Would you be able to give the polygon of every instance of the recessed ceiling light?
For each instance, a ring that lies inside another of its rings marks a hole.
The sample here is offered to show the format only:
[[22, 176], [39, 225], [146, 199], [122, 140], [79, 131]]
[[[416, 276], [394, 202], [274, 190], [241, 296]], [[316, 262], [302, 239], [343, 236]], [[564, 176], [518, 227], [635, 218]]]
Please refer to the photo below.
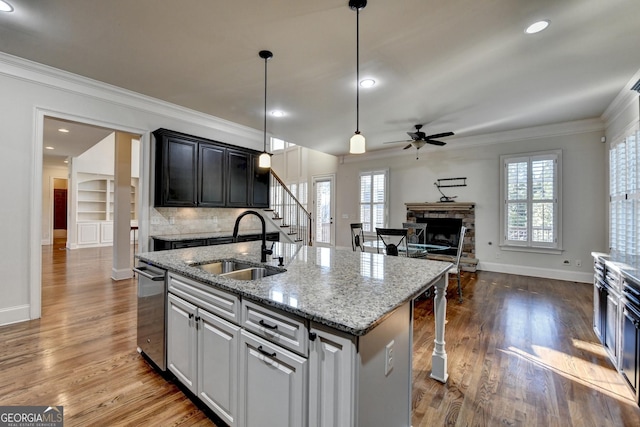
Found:
[[69, 161], [65, 159], [63, 162], [63, 163], [68, 164], [69, 162]]
[[373, 87], [376, 83], [376, 81], [372, 79], [364, 79], [360, 81], [360, 86], [364, 88], [368, 88]]
[[14, 9], [10, 4], [3, 0], [0, 0], [0, 12], [13, 12], [14, 10]]
[[45, 146], [45, 149], [50, 150], [54, 150], [54, 147], [50, 146]]
[[530, 25], [525, 31], [528, 34], [534, 34], [542, 31], [548, 27], [551, 21], [547, 20], [541, 20]]
[[287, 114], [283, 111], [277, 110], [271, 112], [271, 115], [275, 117], [283, 117]]
[[65, 128], [59, 128], [58, 131], [62, 133], [69, 133], [69, 130]]

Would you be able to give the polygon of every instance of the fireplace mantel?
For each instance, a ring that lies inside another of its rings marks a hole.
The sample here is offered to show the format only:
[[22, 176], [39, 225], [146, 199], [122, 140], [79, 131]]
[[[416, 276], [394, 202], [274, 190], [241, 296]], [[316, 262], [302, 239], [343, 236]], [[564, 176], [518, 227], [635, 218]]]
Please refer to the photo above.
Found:
[[407, 210], [416, 212], [433, 211], [466, 211], [474, 209], [476, 203], [470, 202], [409, 202], [405, 203]]

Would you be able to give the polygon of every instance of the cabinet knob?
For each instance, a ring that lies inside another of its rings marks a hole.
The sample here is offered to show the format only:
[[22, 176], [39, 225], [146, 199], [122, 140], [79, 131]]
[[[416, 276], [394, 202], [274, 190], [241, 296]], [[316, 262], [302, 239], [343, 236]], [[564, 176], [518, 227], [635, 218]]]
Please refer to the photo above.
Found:
[[309, 338], [311, 341], [315, 341], [317, 337], [317, 334], [314, 332], [309, 332]]

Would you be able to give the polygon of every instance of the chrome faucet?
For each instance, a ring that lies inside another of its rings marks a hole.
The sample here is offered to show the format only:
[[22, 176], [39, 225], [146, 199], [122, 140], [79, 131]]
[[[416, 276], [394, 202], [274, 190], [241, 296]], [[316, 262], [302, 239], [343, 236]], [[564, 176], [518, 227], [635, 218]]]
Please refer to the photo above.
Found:
[[256, 216], [260, 219], [262, 227], [261, 238], [262, 242], [261, 249], [261, 262], [267, 262], [267, 255], [271, 255], [273, 253], [272, 249], [266, 249], [266, 226], [264, 218], [258, 212], [251, 210], [247, 210], [238, 216], [235, 222], [233, 233], [233, 239], [236, 243], [239, 229], [239, 224], [241, 219], [245, 216], [251, 214]]

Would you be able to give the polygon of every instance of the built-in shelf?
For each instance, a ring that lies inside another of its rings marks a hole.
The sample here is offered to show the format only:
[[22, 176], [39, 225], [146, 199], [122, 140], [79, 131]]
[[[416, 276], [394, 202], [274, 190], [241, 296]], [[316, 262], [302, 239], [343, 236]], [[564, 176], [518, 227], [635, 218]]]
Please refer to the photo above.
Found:
[[[77, 198], [77, 222], [92, 221], [113, 221], [114, 211], [114, 191], [115, 187], [113, 178], [108, 177], [83, 180], [78, 183]], [[130, 211], [132, 220], [137, 219], [136, 199], [137, 185], [138, 178], [133, 178], [130, 187]]]

